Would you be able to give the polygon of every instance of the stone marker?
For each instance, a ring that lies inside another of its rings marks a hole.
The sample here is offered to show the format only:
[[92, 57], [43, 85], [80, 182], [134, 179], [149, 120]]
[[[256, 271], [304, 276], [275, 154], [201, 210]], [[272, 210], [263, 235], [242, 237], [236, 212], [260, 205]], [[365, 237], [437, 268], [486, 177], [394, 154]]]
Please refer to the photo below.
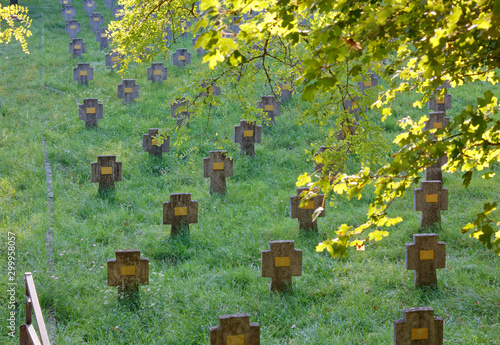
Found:
[[250, 156], [254, 156], [255, 152], [254, 143], [261, 143], [262, 126], [257, 126], [255, 121], [240, 120], [240, 125], [235, 126], [234, 135], [234, 142], [240, 144], [240, 153], [245, 154]]
[[173, 60], [173, 64], [179, 67], [182, 67], [186, 65], [191, 64], [191, 55], [192, 54], [188, 53], [187, 49], [177, 49], [175, 53], [172, 56]]
[[293, 88], [290, 83], [281, 82], [279, 86], [280, 101], [283, 102], [290, 100], [292, 97], [293, 92]]
[[260, 345], [260, 328], [258, 323], [251, 323], [249, 320], [250, 314], [240, 313], [241, 314], [223, 315], [219, 316], [219, 326], [211, 327], [209, 328], [210, 336], [210, 345]]
[[73, 69], [73, 79], [74, 81], [78, 81], [79, 83], [84, 85], [88, 85], [88, 82], [94, 79], [94, 70], [90, 65], [89, 63], [78, 63], [77, 67]]
[[170, 202], [163, 202], [163, 224], [168, 224], [172, 225], [171, 234], [171, 238], [184, 233], [189, 235], [189, 224], [198, 222], [198, 202], [194, 200], [192, 202], [190, 193], [180, 193], [176, 194], [170, 194]]
[[111, 40], [110, 34], [106, 28], [100, 28], [96, 33], [96, 39], [99, 44], [99, 48], [101, 49], [105, 49], [109, 47], [109, 43]]
[[[297, 188], [297, 194], [290, 197], [290, 203], [291, 207], [290, 212], [290, 217], [298, 219], [299, 226], [299, 230], [311, 230], [318, 231], [317, 220], [316, 218], [313, 222], [313, 215], [315, 211], [318, 207], [323, 207], [324, 195], [320, 194], [310, 199], [301, 206], [301, 199], [300, 194], [303, 192], [308, 190], [308, 188]], [[318, 217], [325, 217], [325, 211], [324, 209], [320, 212]]]
[[358, 87], [359, 87], [363, 94], [365, 94], [365, 90], [374, 86], [377, 86], [378, 84], [378, 78], [374, 73], [370, 73], [367, 78], [363, 81], [357, 83]]
[[206, 90], [202, 92], [201, 91], [200, 96], [205, 97], [209, 96], [210, 95], [219, 96], [221, 93], [221, 89], [214, 83], [204, 82], [201, 84], [201, 88]]
[[183, 97], [183, 98], [178, 99], [173, 103], [171, 105], [171, 117], [177, 120], [177, 126], [181, 126], [185, 120], [189, 120], [190, 116], [193, 112], [189, 112], [189, 101]]
[[445, 268], [445, 242], [438, 242], [438, 234], [414, 234], [413, 237], [414, 243], [410, 244], [406, 244], [406, 270], [414, 270], [414, 285], [417, 287], [421, 287], [426, 286], [433, 287], [437, 286], [437, 280], [436, 269]]
[[77, 37], [77, 35], [80, 31], [80, 25], [76, 19], [73, 19], [66, 22], [66, 26], [65, 28], [67, 34], [68, 32], [70, 40], [78, 38]]
[[434, 316], [434, 310], [429, 307], [422, 307], [418, 308], [405, 309], [403, 319], [394, 320], [394, 345], [441, 345], [443, 342], [443, 322], [442, 318]]
[[[200, 48], [195, 49], [198, 56], [202, 56], [206, 54], [206, 49], [205, 51], [202, 47], [198, 47]], [[200, 36], [200, 34], [198, 34], [192, 39], [193, 49], [195, 46], [197, 41]]]
[[[429, 100], [428, 104], [428, 108], [437, 112], [442, 112], [446, 113], [446, 110], [451, 109], [452, 97], [452, 95], [448, 94], [446, 89], [450, 87], [450, 86], [449, 82], [445, 82], [442, 86], [437, 88], [433, 93], [434, 97]], [[436, 94], [442, 89], [444, 89], [444, 96], [436, 97]]]
[[272, 292], [276, 291], [281, 292], [287, 290], [292, 291], [292, 276], [302, 276], [302, 250], [294, 249], [294, 241], [269, 241], [269, 250], [265, 250], [261, 252], [262, 277], [271, 277], [270, 290]]
[[86, 12], [88, 16], [91, 16], [92, 13], [95, 12], [96, 8], [96, 2], [92, 0], [87, 0], [84, 6]]
[[86, 43], [83, 42], [83, 39], [80, 39], [76, 38], [78, 39], [73, 39], [69, 44], [69, 53], [73, 54], [73, 58], [82, 58], [82, 54], [86, 52]]
[[99, 31], [100, 30], [100, 26], [103, 25], [103, 16], [101, 13], [97, 12], [93, 12], [90, 16], [89, 19], [89, 23], [92, 27], [92, 32], [95, 33]]
[[422, 211], [421, 222], [421, 227], [426, 227], [441, 222], [440, 211], [448, 209], [448, 189], [442, 189], [442, 181], [421, 181], [421, 188], [414, 190], [414, 199], [415, 211]]
[[115, 250], [116, 259], [107, 259], [107, 266], [108, 286], [118, 286], [118, 294], [125, 293], [138, 293], [140, 284], [149, 284], [149, 262], [148, 258], [140, 257], [140, 250], [134, 249], [130, 250]]
[[113, 51], [109, 51], [109, 53], [105, 55], [105, 63], [106, 67], [111, 67], [113, 70], [113, 68], [120, 69], [121, 65], [120, 58], [120, 54], [117, 54], [119, 53]]
[[104, 0], [104, 1], [106, 5], [106, 9], [108, 10], [112, 10], [115, 0]]
[[[424, 131], [435, 129], [439, 130], [448, 126], [450, 121], [450, 117], [446, 117], [446, 113], [442, 111], [439, 111], [435, 112], [430, 112], [429, 115], [429, 119], [425, 124]], [[435, 141], [435, 137], [433, 133], [433, 138]]]
[[122, 5], [115, 5], [113, 8], [113, 16], [117, 19], [115, 20], [120, 20], [122, 19], [124, 15], [123, 10], [124, 10], [124, 6]]
[[117, 97], [123, 99], [123, 103], [130, 103], [134, 102], [135, 98], [139, 98], [139, 93], [140, 85], [135, 83], [135, 79], [123, 79], [122, 84], [118, 85]]
[[89, 99], [84, 99], [82, 105], [78, 105], [79, 113], [79, 119], [85, 121], [85, 127], [88, 128], [94, 127], [97, 128], [99, 119], [103, 119], [103, 104], [98, 102], [98, 98], [93, 98]]
[[[280, 103], [276, 100], [275, 96], [261, 96], [261, 101], [257, 103], [257, 107], [263, 109], [266, 114], [267, 114], [267, 118], [273, 123], [275, 122], [275, 117], [280, 115]], [[266, 123], [268, 122], [263, 119], [265, 124]]]
[[163, 67], [163, 63], [152, 63], [151, 67], [147, 67], [147, 80], [150, 80], [154, 82], [158, 82], [161, 83], [162, 81], [167, 79], [167, 68]]
[[62, 16], [64, 17], [66, 22], [68, 22], [73, 19], [74, 16], [76, 15], [75, 10], [73, 6], [63, 6], [62, 12]]
[[142, 147], [144, 152], [148, 152], [150, 154], [161, 158], [163, 152], [169, 152], [169, 148], [170, 136], [163, 140], [163, 142], [160, 146], [156, 145], [158, 140], [153, 138], [158, 136], [159, 132], [158, 127], [153, 129], [149, 129], [148, 134], [143, 135]]
[[209, 157], [203, 158], [203, 176], [206, 178], [210, 178], [210, 192], [212, 193], [216, 192], [222, 194], [226, 192], [226, 177], [233, 177], [233, 161], [232, 157], [227, 157], [227, 151], [209, 151]]
[[106, 155], [97, 157], [98, 162], [91, 162], [91, 179], [92, 183], [97, 182], [99, 183], [99, 192], [108, 189], [114, 189], [114, 183], [122, 181], [122, 162], [116, 162], [116, 155]]

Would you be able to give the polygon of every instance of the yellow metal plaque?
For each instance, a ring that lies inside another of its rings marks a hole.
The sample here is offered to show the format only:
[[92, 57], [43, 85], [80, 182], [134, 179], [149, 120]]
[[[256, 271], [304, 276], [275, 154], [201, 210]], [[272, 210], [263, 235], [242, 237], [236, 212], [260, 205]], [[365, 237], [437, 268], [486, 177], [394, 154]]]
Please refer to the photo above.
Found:
[[88, 74], [88, 72], [86, 71], [80, 71], [80, 76], [87, 76]]
[[372, 83], [371, 80], [369, 81], [364, 81], [364, 87], [372, 87]]
[[161, 75], [161, 70], [154, 70], [153, 75]]
[[286, 91], [290, 90], [290, 87], [288, 85], [282, 85], [282, 90], [288, 90]]
[[121, 266], [120, 269], [120, 275], [123, 276], [135, 276], [135, 266]]
[[93, 5], [94, 4], [90, 3], [89, 2], [88, 7], [92, 7]]
[[253, 130], [244, 130], [243, 135], [245, 137], [253, 137]]
[[438, 202], [438, 195], [436, 194], [427, 194], [426, 197], [426, 203], [434, 203]]
[[67, 14], [71, 14], [73, 12], [71, 10], [67, 10], [66, 12]]
[[81, 46], [79, 45], [74, 45], [74, 49], [81, 49]]
[[101, 167], [101, 175], [111, 175], [113, 171], [113, 168], [111, 167]]
[[128, 94], [133, 92], [133, 88], [124, 88], [124, 93], [128, 93]]
[[445, 101], [444, 97], [439, 98], [437, 100], [437, 104], [444, 104], [445, 102]]
[[314, 209], [316, 208], [315, 204], [313, 200], [311, 200], [307, 201], [303, 206], [300, 207], [303, 209]]
[[68, 4], [68, 1], [63, 1], [63, 4]]
[[181, 61], [185, 61], [185, 56], [182, 55], [178, 57], [178, 60]]
[[76, 25], [70, 25], [70, 29], [76, 29]]
[[158, 142], [158, 140], [157, 139], [153, 139], [152, 141], [152, 145], [155, 146], [157, 146]]
[[118, 57], [111, 57], [111, 61], [114, 62], [118, 61]]
[[101, 38], [105, 38], [108, 36], [105, 34], [101, 34]]
[[411, 331], [411, 340], [424, 340], [428, 339], [428, 328], [412, 328]]
[[273, 105], [265, 105], [264, 110], [265, 111], [273, 111]]
[[420, 260], [433, 260], [434, 258], [434, 251], [432, 250], [420, 250]]
[[224, 162], [216, 162], [214, 163], [213, 164], [213, 170], [224, 170]]
[[213, 93], [214, 92], [214, 88], [215, 87], [212, 86], [208, 87], [207, 93], [208, 92], [209, 93]]
[[289, 265], [289, 257], [275, 257], [275, 267], [288, 267]]
[[98, 17], [94, 17], [94, 21], [97, 22], [99, 21], [99, 18]]
[[96, 109], [93, 107], [90, 107], [86, 108], [86, 113], [89, 114], [94, 114], [96, 113]]
[[433, 128], [435, 129], [439, 129], [443, 128], [442, 123], [443, 122], [436, 122], [433, 124]]
[[177, 216], [186, 216], [187, 214], [187, 207], [175, 207], [174, 210], [174, 215]]
[[231, 336], [227, 336], [227, 345], [244, 345], [244, 335], [233, 335]]

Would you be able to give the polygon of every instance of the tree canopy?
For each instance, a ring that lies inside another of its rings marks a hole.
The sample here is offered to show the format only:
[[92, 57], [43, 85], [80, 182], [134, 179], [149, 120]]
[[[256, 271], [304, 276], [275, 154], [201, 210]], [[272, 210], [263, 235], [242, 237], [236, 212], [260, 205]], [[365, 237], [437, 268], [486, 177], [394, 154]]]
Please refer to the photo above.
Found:
[[5, 6], [0, 5], [0, 44], [9, 44], [13, 36], [21, 45], [23, 52], [29, 54], [26, 38], [30, 37], [32, 33], [29, 29], [31, 21], [27, 15], [29, 9], [17, 5]]
[[[331, 132], [331, 149], [315, 158], [317, 162], [332, 166], [333, 170], [342, 168], [334, 165], [349, 151], [361, 153], [360, 170], [353, 174], [305, 174], [298, 177], [297, 185], [310, 187], [307, 198], [319, 193], [346, 195], [350, 199], [368, 192], [367, 187], [371, 185], [374, 192], [365, 222], [357, 226], [341, 225], [333, 239], [327, 239], [318, 245], [317, 251], [327, 250], [334, 257], [345, 255], [348, 249], [370, 240], [379, 240], [389, 234], [385, 229], [401, 221], [400, 217], [390, 218], [386, 212], [394, 200], [403, 196], [412, 185], [420, 180], [422, 172], [446, 154], [449, 159], [443, 171], [452, 172], [461, 171], [463, 183], [467, 188], [474, 174], [479, 174], [485, 179], [497, 178], [490, 166], [500, 161], [500, 124], [497, 98], [490, 89], [477, 99], [477, 104], [465, 106], [446, 128], [424, 130], [426, 115], [418, 121], [407, 118], [399, 120], [402, 132], [393, 142], [400, 148], [381, 165], [372, 157], [385, 147], [374, 138], [383, 134], [365, 116], [358, 120], [346, 110], [346, 101], [356, 100], [360, 93], [355, 83], [368, 73], [377, 73], [389, 79], [389, 87], [368, 105], [379, 110], [383, 121], [391, 115], [391, 103], [401, 93], [413, 91], [421, 96], [414, 106], [420, 108], [432, 97], [432, 92], [446, 83], [454, 86], [479, 81], [494, 85], [499, 81], [500, 51], [500, 0], [405, 0], [369, 1], [291, 0], [203, 0], [197, 3], [186, 0], [119, 0], [124, 7], [122, 20], [111, 22], [110, 28], [116, 50], [124, 56], [122, 71], [133, 61], [148, 62], [159, 54], [165, 54], [186, 29], [199, 36], [195, 48], [202, 48], [207, 51], [203, 59], [214, 72], [215, 79], [238, 75], [257, 67], [263, 70], [268, 84], [275, 93], [276, 81], [290, 79], [302, 89], [302, 99], [315, 103], [313, 110], [304, 115], [304, 120], [322, 124], [334, 114], [342, 114], [335, 124], [340, 127], [359, 121], [364, 129], [342, 141], [335, 140], [337, 129]], [[461, 228], [500, 255], [500, 222], [496, 213], [497, 202], [489, 202], [478, 212], [477, 218]], [[172, 34], [171, 40], [164, 44], [168, 29]], [[370, 139], [375, 145], [365, 145]]]

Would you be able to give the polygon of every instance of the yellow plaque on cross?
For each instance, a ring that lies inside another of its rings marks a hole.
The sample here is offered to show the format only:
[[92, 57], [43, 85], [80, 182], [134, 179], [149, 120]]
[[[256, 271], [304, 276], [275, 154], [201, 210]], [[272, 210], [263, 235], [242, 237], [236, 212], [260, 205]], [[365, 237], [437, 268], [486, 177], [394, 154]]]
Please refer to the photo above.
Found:
[[178, 57], [178, 60], [181, 61], [185, 61], [185, 56], [182, 55]]
[[214, 92], [214, 88], [215, 87], [212, 86], [208, 87], [207, 93], [208, 92], [209, 93], [213, 93]]
[[175, 207], [174, 210], [174, 215], [177, 216], [186, 216], [187, 214], [187, 207]]
[[101, 167], [101, 175], [111, 175], [113, 171], [113, 168], [111, 167]]
[[67, 14], [71, 14], [73, 12], [71, 10], [67, 10], [66, 12]]
[[70, 25], [70, 29], [76, 29], [76, 25]]
[[77, 49], [75, 50], [80, 49], [81, 49], [81, 46], [79, 45], [74, 45], [74, 49]]
[[88, 72], [86, 71], [80, 71], [80, 76], [87, 76]]
[[243, 135], [243, 137], [253, 137], [253, 130], [244, 130]]
[[426, 197], [426, 203], [434, 203], [438, 202], [438, 195], [436, 194], [427, 194]]
[[282, 90], [290, 90], [290, 87], [287, 85], [282, 85]]
[[92, 7], [93, 5], [94, 4], [90, 3], [89, 2], [88, 7]]
[[232, 336], [227, 336], [227, 345], [244, 345], [244, 335], [230, 335]]
[[264, 111], [273, 111], [273, 105], [265, 105], [264, 107]]
[[96, 112], [96, 111], [95, 107], [90, 107], [86, 108], [86, 113], [89, 114], [95, 114]]
[[288, 267], [290, 262], [289, 257], [275, 257], [275, 267]]
[[124, 88], [124, 93], [129, 94], [133, 92], [133, 88]]
[[434, 258], [434, 251], [432, 250], [420, 250], [420, 260], [433, 260]]
[[153, 75], [161, 75], [161, 70], [154, 70]]
[[111, 57], [111, 61], [114, 62], [118, 61], [118, 57]]
[[101, 38], [105, 38], [108, 36], [105, 34], [101, 34]]
[[120, 275], [123, 276], [135, 276], [135, 266], [121, 266], [120, 269]]
[[99, 21], [99, 18], [98, 17], [94, 17], [94, 21], [97, 22]]
[[443, 128], [442, 122], [436, 122], [433, 124], [433, 128], [435, 129], [439, 129]]
[[428, 328], [412, 328], [411, 331], [411, 340], [424, 340], [428, 339]]
[[216, 162], [214, 163], [213, 164], [213, 170], [220, 171], [220, 170], [224, 170], [224, 162]]
[[68, 1], [64, 0], [63, 3], [64, 4], [68, 4]]
[[158, 142], [158, 140], [156, 139], [152, 139], [152, 144], [153, 146], [157, 146]]
[[371, 87], [372, 85], [371, 79], [370, 81], [364, 81], [364, 87]]
[[439, 98], [437, 100], [437, 104], [444, 104], [445, 102], [445, 101], [444, 97]]
[[313, 200], [308, 200], [310, 201], [305, 202], [303, 206], [300, 207], [303, 209], [315, 209], [315, 204]]

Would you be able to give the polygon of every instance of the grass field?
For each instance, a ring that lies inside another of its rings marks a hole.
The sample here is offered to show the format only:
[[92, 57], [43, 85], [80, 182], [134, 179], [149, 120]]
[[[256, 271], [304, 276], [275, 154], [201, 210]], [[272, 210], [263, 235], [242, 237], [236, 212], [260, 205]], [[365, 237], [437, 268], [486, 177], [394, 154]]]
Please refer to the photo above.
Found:
[[[351, 252], [349, 257], [337, 261], [325, 253], [315, 253], [315, 245], [331, 236], [341, 223], [358, 224], [364, 220], [370, 196], [353, 201], [337, 198], [326, 209], [326, 217], [319, 219], [319, 233], [298, 234], [296, 219], [290, 219], [290, 197], [296, 193], [296, 177], [306, 171], [312, 172], [311, 143], [320, 146], [328, 130], [309, 124], [296, 125], [304, 111], [311, 107], [298, 96], [284, 105], [275, 125], [263, 129], [262, 144], [256, 144], [256, 157], [240, 156], [238, 144], [233, 143], [233, 128], [268, 90], [257, 75], [253, 83], [242, 85], [221, 84], [222, 92], [214, 107], [201, 103], [188, 131], [171, 132], [171, 151], [160, 160], [142, 152], [141, 141], [148, 128], [173, 129], [176, 121], [170, 118], [170, 103], [182, 95], [195, 96], [195, 90], [180, 95], [189, 85], [197, 85], [206, 68], [194, 52], [189, 39], [178, 44], [193, 53], [193, 64], [182, 69], [173, 66], [169, 55], [162, 61], [168, 68], [168, 80], [159, 85], [146, 81], [146, 67], [136, 63], [122, 78], [135, 79], [141, 87], [139, 100], [127, 106], [115, 94], [122, 77], [104, 66], [105, 50], [99, 50], [81, 2], [73, 2], [87, 47], [83, 60], [74, 60], [68, 52], [68, 39], [58, 1], [33, 0], [29, 4], [33, 35], [29, 40], [30, 55], [25, 55], [15, 43], [0, 47], [0, 226], [2, 230], [2, 278], [0, 282], [0, 344], [19, 343], [7, 334], [7, 259], [5, 253], [8, 232], [16, 233], [16, 308], [17, 328], [24, 322], [24, 272], [33, 272], [44, 315], [54, 312], [57, 328], [50, 331], [56, 344], [208, 344], [209, 326], [217, 326], [219, 314], [250, 313], [250, 321], [260, 323], [261, 344], [392, 344], [393, 321], [402, 317], [404, 308], [430, 306], [444, 321], [444, 337], [446, 344], [500, 344], [500, 257], [460, 232], [461, 227], [475, 216], [485, 201], [497, 201], [500, 188], [497, 179], [483, 180], [477, 177], [466, 190], [461, 184], [460, 174], [444, 176], [450, 196], [448, 211], [442, 212], [442, 229], [438, 229], [439, 240], [446, 243], [446, 268], [438, 271], [438, 290], [421, 290], [413, 287], [413, 272], [405, 269], [405, 243], [411, 243], [413, 234], [419, 232], [420, 213], [413, 211], [413, 193], [395, 202], [389, 214], [406, 220], [393, 229], [388, 239], [368, 245], [365, 252]], [[106, 260], [115, 257], [114, 250], [134, 248], [150, 259], [150, 283], [140, 288], [140, 306], [135, 309], [117, 301], [115, 287], [107, 287]], [[293, 293], [269, 294], [269, 279], [260, 277], [260, 254], [272, 240], [295, 240], [295, 248], [303, 250], [303, 276], [293, 278]], [[169, 193], [190, 193], [199, 204], [199, 222], [191, 225], [189, 238], [170, 240], [170, 226], [162, 225], [162, 202], [169, 200]], [[202, 158], [214, 149], [225, 149], [234, 160], [234, 176], [228, 179], [228, 193], [223, 196], [209, 194], [209, 181], [202, 176]], [[115, 192], [103, 195], [97, 192], [97, 185], [90, 182], [90, 164], [104, 154], [114, 154], [123, 164], [123, 181], [117, 183]], [[418, 96], [407, 94], [393, 104], [394, 117], [381, 124], [389, 143], [399, 130], [395, 121], [404, 116], [419, 117], [427, 111], [410, 107]], [[97, 129], [87, 129], [79, 119], [77, 106], [85, 98], [98, 98], [104, 105], [104, 118]], [[453, 99], [452, 116], [487, 90], [482, 83], [450, 89]], [[90, 62], [96, 76], [87, 88], [72, 81], [72, 70], [78, 62]], [[53, 175], [54, 219], [48, 207], [42, 136], [45, 140]], [[97, 5], [108, 23], [112, 16], [100, 0]], [[53, 228], [53, 246], [46, 249], [47, 229]], [[54, 255], [54, 272], [46, 260], [51, 251]]]

